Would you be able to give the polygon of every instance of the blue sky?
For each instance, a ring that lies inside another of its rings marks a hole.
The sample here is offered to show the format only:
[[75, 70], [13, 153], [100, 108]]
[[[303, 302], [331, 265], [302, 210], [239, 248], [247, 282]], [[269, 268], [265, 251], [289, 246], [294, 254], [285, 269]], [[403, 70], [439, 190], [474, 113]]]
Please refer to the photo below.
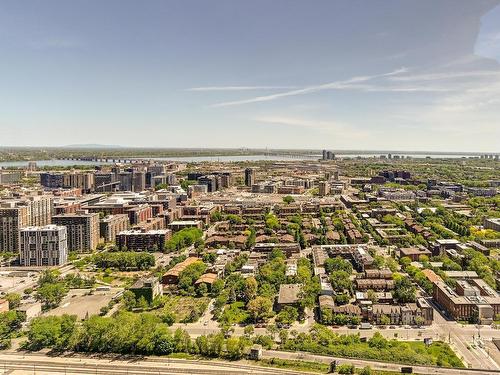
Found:
[[422, 150], [451, 151], [500, 151], [500, 0], [365, 0], [333, 1], [261, 0], [67, 1], [3, 0], [0, 4], [0, 145], [57, 145], [92, 143], [161, 147], [240, 147]]

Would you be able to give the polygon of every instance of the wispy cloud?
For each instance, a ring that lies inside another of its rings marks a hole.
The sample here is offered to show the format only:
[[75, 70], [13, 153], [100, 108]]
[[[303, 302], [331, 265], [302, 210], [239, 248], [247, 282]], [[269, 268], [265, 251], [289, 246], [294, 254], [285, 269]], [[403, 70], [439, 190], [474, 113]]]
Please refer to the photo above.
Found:
[[82, 45], [81, 41], [74, 38], [62, 36], [58, 36], [56, 37], [48, 37], [33, 41], [30, 43], [33, 48], [42, 50], [47, 49], [67, 49], [80, 47]]
[[254, 118], [255, 122], [278, 126], [299, 128], [318, 131], [324, 133], [335, 134], [337, 139], [358, 138], [364, 138], [370, 136], [369, 132], [365, 130], [357, 129], [355, 127], [348, 123], [331, 120], [325, 120], [305, 118], [300, 117], [280, 116], [273, 115], [271, 116], [262, 116]]
[[186, 89], [186, 91], [200, 92], [223, 91], [241, 91], [264, 90], [275, 90], [292, 89], [296, 89], [296, 86], [209, 86], [205, 87], [195, 87]]
[[485, 77], [486, 78], [500, 78], [500, 71], [496, 70], [481, 70], [477, 71], [468, 71], [446, 72], [430, 73], [410, 75], [400, 76], [388, 78], [392, 81], [417, 82], [415, 81], [431, 81], [450, 80]]
[[324, 84], [315, 85], [270, 95], [260, 96], [247, 99], [217, 103], [210, 106], [214, 108], [240, 105], [261, 102], [265, 102], [287, 97], [308, 94], [326, 90], [360, 89], [364, 88], [358, 84], [378, 78], [388, 77], [404, 73], [409, 70], [405, 68], [401, 68], [390, 72], [376, 75], [366, 76], [358, 76], [345, 80], [332, 82]]

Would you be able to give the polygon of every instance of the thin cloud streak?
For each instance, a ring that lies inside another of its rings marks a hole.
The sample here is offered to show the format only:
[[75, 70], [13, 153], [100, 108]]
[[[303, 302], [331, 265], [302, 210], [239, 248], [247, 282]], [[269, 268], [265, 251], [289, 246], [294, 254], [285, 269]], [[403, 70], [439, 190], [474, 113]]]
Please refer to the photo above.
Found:
[[209, 86], [205, 87], [195, 87], [186, 89], [185, 91], [198, 92], [226, 91], [240, 91], [263, 90], [275, 90], [292, 89], [296, 89], [298, 86]]
[[392, 76], [404, 73], [409, 70], [406, 68], [401, 68], [390, 72], [376, 75], [366, 76], [361, 76], [353, 77], [347, 80], [331, 82], [324, 84], [316, 85], [271, 95], [261, 96], [241, 100], [218, 103], [209, 106], [212, 108], [226, 107], [261, 102], [265, 102], [287, 97], [307, 94], [325, 90], [333, 90], [352, 89], [354, 84], [368, 81], [379, 78]]

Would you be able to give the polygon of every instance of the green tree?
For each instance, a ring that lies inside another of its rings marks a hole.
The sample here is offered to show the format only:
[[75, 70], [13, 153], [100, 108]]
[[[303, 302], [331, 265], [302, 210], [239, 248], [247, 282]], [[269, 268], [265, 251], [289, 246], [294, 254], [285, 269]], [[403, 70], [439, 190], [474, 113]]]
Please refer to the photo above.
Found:
[[285, 306], [277, 315], [275, 320], [280, 323], [288, 324], [292, 324], [293, 323], [298, 319], [299, 315], [298, 309], [292, 306]]
[[123, 293], [122, 298], [122, 302], [126, 310], [131, 310], [134, 308], [135, 308], [137, 302], [134, 293], [128, 290], [127, 290]]
[[390, 318], [386, 315], [382, 315], [380, 318], [380, 323], [383, 325], [389, 325], [390, 323]]
[[15, 309], [20, 305], [21, 297], [19, 294], [15, 293], [9, 293], [4, 296], [4, 299], [8, 301], [9, 305], [9, 309]]
[[395, 284], [394, 292], [393, 294], [395, 299], [400, 303], [415, 302], [416, 298], [416, 288], [412, 283], [409, 278], [401, 278], [397, 280], [396, 279]]
[[245, 285], [244, 289], [245, 299], [247, 302], [254, 299], [257, 295], [258, 285], [257, 280], [253, 277], [249, 277], [245, 279]]
[[259, 296], [254, 299], [250, 300], [247, 305], [247, 309], [254, 321], [262, 320], [270, 316], [272, 309], [272, 302], [270, 299], [263, 297]]
[[38, 288], [36, 296], [36, 299], [42, 303], [47, 308], [52, 308], [58, 306], [67, 292], [66, 287], [61, 283], [58, 282], [54, 283], [45, 283]]

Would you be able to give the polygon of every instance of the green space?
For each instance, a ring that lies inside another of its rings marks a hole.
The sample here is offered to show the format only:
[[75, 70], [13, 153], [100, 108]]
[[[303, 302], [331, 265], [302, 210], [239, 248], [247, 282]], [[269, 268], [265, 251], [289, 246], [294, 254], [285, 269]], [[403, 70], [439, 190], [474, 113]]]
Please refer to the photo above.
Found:
[[340, 335], [335, 333], [330, 329], [324, 326], [316, 325], [309, 333], [300, 333], [293, 337], [288, 338], [282, 345], [283, 349], [294, 351], [304, 351], [313, 353], [352, 358], [360, 358], [414, 365], [434, 365], [446, 367], [464, 367], [462, 362], [455, 354], [447, 344], [440, 342], [435, 342], [427, 347], [423, 342], [405, 342], [385, 339], [378, 331], [371, 339], [364, 341], [357, 335]]

